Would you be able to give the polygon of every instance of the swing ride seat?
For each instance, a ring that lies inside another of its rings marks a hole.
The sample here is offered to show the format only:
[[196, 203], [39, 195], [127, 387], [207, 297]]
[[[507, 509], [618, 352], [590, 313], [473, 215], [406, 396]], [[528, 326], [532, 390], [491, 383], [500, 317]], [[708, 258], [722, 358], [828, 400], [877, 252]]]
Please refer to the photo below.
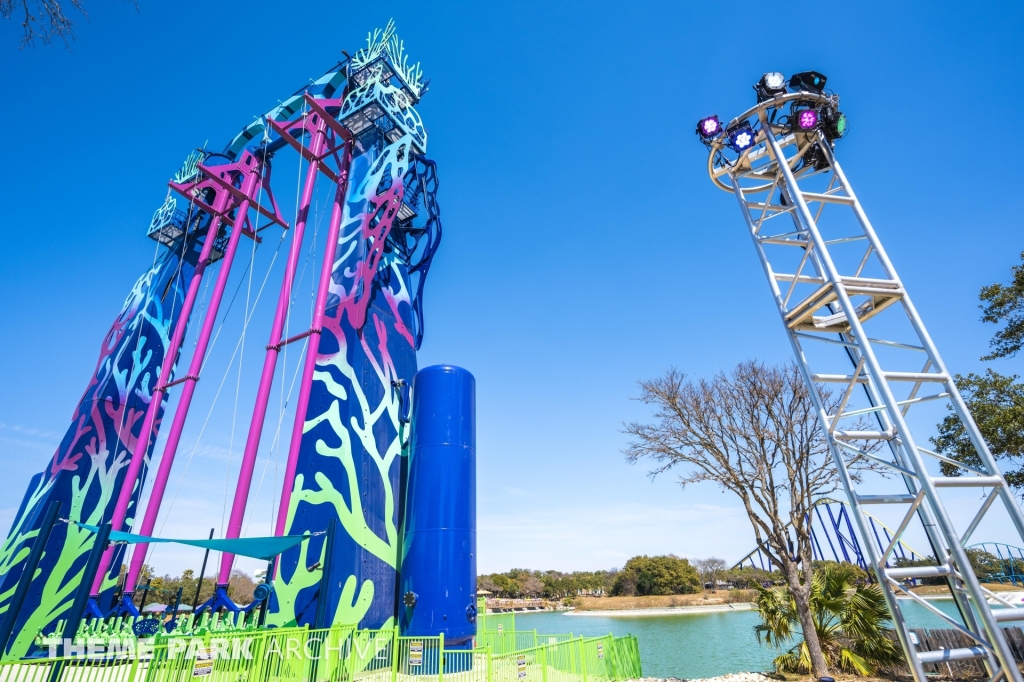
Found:
[[[124, 593], [121, 597], [118, 603], [114, 605], [110, 612], [106, 614], [106, 617], [119, 617], [128, 616], [136, 618], [140, 617], [140, 613], [133, 601], [133, 593]], [[93, 604], [92, 599], [89, 604]]]
[[227, 585], [218, 585], [213, 596], [205, 602], [196, 608], [193, 615], [197, 616], [208, 608], [212, 614], [221, 608], [225, 608], [229, 612], [235, 614], [248, 614], [262, 603], [257, 600], [245, 606], [240, 606], [234, 603], [232, 599], [227, 595]]

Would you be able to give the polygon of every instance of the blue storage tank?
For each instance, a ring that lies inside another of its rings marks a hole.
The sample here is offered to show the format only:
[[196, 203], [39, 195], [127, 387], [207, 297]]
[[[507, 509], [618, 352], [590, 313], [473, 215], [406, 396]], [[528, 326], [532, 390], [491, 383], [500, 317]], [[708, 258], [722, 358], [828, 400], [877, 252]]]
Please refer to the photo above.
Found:
[[445, 649], [472, 649], [476, 632], [475, 583], [476, 579], [475, 382], [468, 370], [448, 365], [426, 367], [416, 374], [412, 382], [411, 436], [405, 512], [405, 529], [400, 581], [399, 623], [402, 636], [445, 636]]

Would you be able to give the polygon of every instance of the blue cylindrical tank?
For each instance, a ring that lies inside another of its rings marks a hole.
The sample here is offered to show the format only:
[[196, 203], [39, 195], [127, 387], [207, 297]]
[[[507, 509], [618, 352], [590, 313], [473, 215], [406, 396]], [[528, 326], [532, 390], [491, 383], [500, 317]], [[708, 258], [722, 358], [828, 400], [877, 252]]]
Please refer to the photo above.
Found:
[[445, 636], [445, 649], [472, 649], [476, 628], [475, 582], [476, 577], [475, 380], [466, 369], [448, 365], [426, 367], [415, 375], [412, 385], [411, 436], [405, 512], [405, 530], [400, 582], [400, 629], [403, 636]]

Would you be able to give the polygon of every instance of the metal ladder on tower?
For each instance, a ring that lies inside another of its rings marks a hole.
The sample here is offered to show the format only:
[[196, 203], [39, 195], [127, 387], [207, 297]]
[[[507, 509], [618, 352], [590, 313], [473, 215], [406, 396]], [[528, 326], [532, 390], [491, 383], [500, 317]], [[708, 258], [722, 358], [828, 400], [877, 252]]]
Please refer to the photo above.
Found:
[[[910, 669], [917, 682], [925, 682], [924, 665], [957, 660], [980, 659], [992, 681], [1022, 679], [1000, 623], [1024, 619], [1024, 608], [1016, 607], [983, 587], [972, 569], [966, 549], [967, 541], [999, 500], [1016, 532], [1024, 541], [1024, 516], [964, 403], [955, 384], [833, 152], [832, 143], [843, 131], [828, 127], [838, 116], [838, 97], [809, 91], [783, 92], [746, 111], [724, 127], [701, 123], [697, 130], [709, 148], [708, 171], [713, 183], [736, 196], [769, 284], [802, 375], [816, 401], [820, 420], [862, 538], [870, 535], [865, 506], [901, 505], [903, 517], [886, 550], [866, 541], [864, 549], [881, 586]], [[957, 413], [976, 449], [981, 466], [967, 466], [921, 446], [908, 422], [908, 411], [946, 403]], [[958, 649], [923, 650], [905, 623], [897, 592], [921, 604], [967, 636], [973, 644]], [[916, 516], [921, 521], [939, 566], [887, 567], [886, 562]], [[989, 489], [974, 517], [959, 535], [947, 513], [940, 490]], [[927, 577], [944, 579], [961, 613], [961, 624], [909, 590], [904, 580]], [[906, 490], [887, 491], [884, 478], [870, 473], [859, 475], [854, 466], [868, 462], [889, 472]], [[822, 384], [837, 386], [838, 407], [829, 413], [817, 389]], [[938, 476], [927, 470], [928, 461], [956, 467], [960, 475]], [[815, 126], [803, 130], [797, 121], [801, 110], [815, 109]], [[989, 599], [1004, 608], [991, 609]], [[888, 445], [888, 458], [878, 450]], [[878, 423], [865, 428], [866, 418]]]

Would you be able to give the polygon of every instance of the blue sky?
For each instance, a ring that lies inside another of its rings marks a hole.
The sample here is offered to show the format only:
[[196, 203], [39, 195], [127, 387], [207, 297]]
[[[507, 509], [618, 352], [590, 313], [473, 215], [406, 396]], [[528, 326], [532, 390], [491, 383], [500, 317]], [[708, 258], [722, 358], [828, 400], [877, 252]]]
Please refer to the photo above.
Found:
[[[6, 471], [0, 526], [8, 526], [29, 478], [53, 452], [93, 368], [100, 341], [134, 280], [154, 257], [144, 229], [165, 195], [166, 180], [195, 146], [220, 147], [246, 124], [363, 43], [367, 31], [394, 17], [412, 59], [420, 60], [432, 87], [420, 106], [439, 171], [444, 238], [427, 283], [421, 367], [443, 361], [470, 368], [478, 380], [480, 569], [487, 572], [519, 566], [567, 570], [617, 567], [637, 553], [740, 558], [752, 545], [752, 533], [735, 501], [708, 485], [680, 490], [669, 476], [653, 482], [622, 458], [621, 422], [646, 416], [633, 383], [673, 365], [695, 375], [709, 374], [751, 357], [777, 363], [789, 359], [788, 345], [733, 198], [711, 186], [693, 126], [704, 115], [733, 116], [754, 101], [751, 86], [765, 71], [821, 70], [840, 97], [852, 130], [836, 151], [952, 371], [978, 371], [993, 327], [979, 322], [978, 287], [1005, 278], [1024, 245], [1019, 233], [1024, 175], [1013, 159], [1022, 122], [1022, 10], [1020, 3], [874, 3], [765, 5], [761, 3], [387, 3], [174, 2], [90, 0], [71, 51], [58, 46], [18, 50], [19, 26], [0, 24], [0, 94], [9, 112], [0, 175], [4, 243], [0, 261], [0, 459]], [[171, 484], [181, 491], [157, 528], [164, 535], [200, 536], [222, 523], [223, 499], [240, 452], [279, 267], [248, 328], [241, 376], [225, 341], [210, 355], [211, 380], [201, 383]], [[275, 460], [268, 446], [256, 471], [265, 480], [247, 532], [261, 535], [269, 526]], [[151, 559], [162, 572], [199, 566], [198, 552], [163, 549]], [[237, 338], [248, 282], [241, 266], [232, 277], [241, 297], [225, 325], [224, 339]], [[251, 304], [277, 239], [253, 256]], [[992, 363], [1005, 374], [1019, 371], [1019, 359]], [[271, 441], [278, 417], [273, 404], [263, 443]]]

